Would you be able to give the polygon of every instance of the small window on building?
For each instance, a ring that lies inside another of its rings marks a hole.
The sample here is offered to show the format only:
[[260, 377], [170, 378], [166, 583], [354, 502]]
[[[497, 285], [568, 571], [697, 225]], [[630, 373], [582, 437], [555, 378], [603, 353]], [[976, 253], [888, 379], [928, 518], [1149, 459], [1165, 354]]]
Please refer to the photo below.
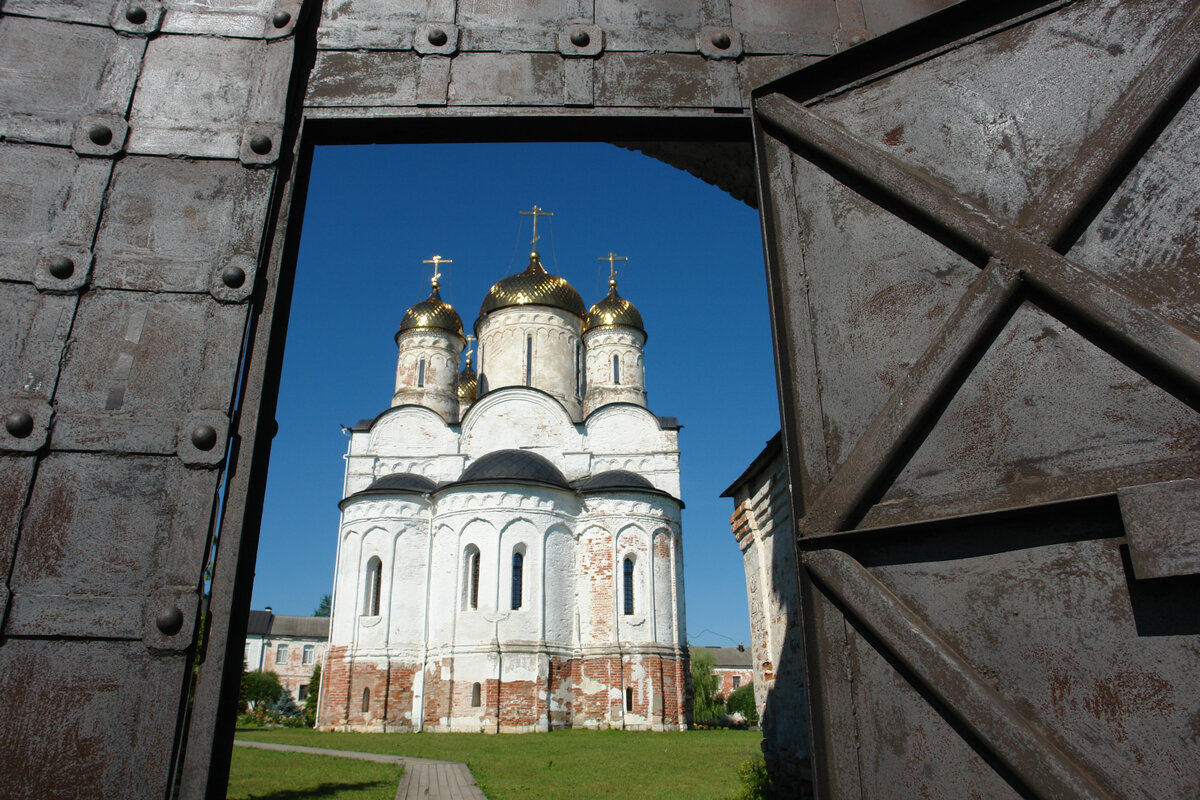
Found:
[[733, 675], [732, 678], [732, 686], [735, 690], [739, 688], [741, 684], [741, 675]]
[[531, 386], [532, 360], [533, 339], [532, 335], [528, 335], [526, 343], [525, 376], [525, 386]]
[[465, 607], [469, 610], [477, 610], [479, 597], [480, 561], [480, 551], [474, 544], [467, 547], [466, 556]]
[[308, 696], [308, 684], [301, 684], [298, 688], [298, 701], [305, 701]]
[[620, 385], [620, 364], [618, 355], [614, 354], [612, 363], [613, 369], [613, 385]]
[[633, 708], [633, 691], [632, 687], [626, 687], [625, 692], [625, 710], [628, 712], [632, 712]]
[[582, 397], [585, 392], [585, 369], [582, 348], [582, 343], [577, 342], [576, 347], [575, 360], [577, 392], [578, 396]]
[[361, 710], [363, 713], [367, 713], [370, 708], [370, 688], [364, 688], [362, 693]]
[[624, 611], [625, 616], [634, 614], [634, 565], [632, 557], [628, 557], [624, 560], [623, 569], [623, 577]]
[[425, 377], [426, 361], [423, 357], [419, 362], [418, 377], [418, 381], [417, 385], [419, 389], [424, 387]]
[[314, 645], [304, 645], [302, 653], [302, 665], [310, 665], [314, 663]]
[[472, 686], [471, 707], [476, 708], [481, 707], [481, 684], [478, 682], [474, 682]]
[[288, 645], [284, 644], [277, 645], [275, 664], [285, 664], [287, 661]]
[[374, 616], [379, 615], [380, 603], [381, 579], [382, 567], [381, 560], [376, 556], [372, 556], [368, 561], [365, 579], [365, 588], [363, 610], [363, 615]]
[[511, 609], [516, 610], [521, 609], [522, 603], [523, 579], [523, 554], [518, 551], [514, 551], [512, 561], [512, 576]]

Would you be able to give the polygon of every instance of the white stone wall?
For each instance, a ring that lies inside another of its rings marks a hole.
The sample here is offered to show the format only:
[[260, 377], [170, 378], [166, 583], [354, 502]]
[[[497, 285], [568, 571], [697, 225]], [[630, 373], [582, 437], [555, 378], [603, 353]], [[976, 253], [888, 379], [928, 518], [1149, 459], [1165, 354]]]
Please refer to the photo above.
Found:
[[416, 329], [403, 332], [398, 338], [398, 358], [396, 376], [396, 386], [392, 401], [392, 407], [407, 404], [421, 405], [433, 410], [450, 422], [458, 421], [457, 383], [460, 357], [465, 344], [463, 338], [447, 331]]
[[[606, 404], [623, 402], [646, 406], [645, 375], [643, 348], [645, 341], [645, 335], [633, 328], [625, 326], [592, 330], [584, 334], [587, 367], [586, 388], [583, 411], [585, 416]], [[618, 367], [614, 373], [614, 358]]]
[[528, 385], [551, 395], [561, 403], [572, 420], [579, 421], [582, 416], [582, 379], [583, 359], [580, 318], [567, 311], [545, 306], [512, 306], [489, 313], [479, 324], [478, 366], [480, 395], [509, 386], [526, 386], [526, 360], [531, 348], [532, 358]]

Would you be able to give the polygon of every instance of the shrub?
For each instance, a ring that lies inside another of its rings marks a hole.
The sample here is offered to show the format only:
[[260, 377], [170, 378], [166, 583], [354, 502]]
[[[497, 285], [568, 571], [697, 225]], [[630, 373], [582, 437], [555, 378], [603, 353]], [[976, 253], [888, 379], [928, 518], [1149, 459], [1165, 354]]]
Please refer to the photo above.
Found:
[[254, 709], [271, 703], [278, 699], [282, 687], [276, 674], [272, 672], [256, 671], [250, 671], [242, 674], [240, 697], [245, 700], [250, 708]]
[[700, 651], [692, 655], [690, 662], [690, 673], [693, 691], [693, 720], [697, 723], [712, 723], [721, 717], [725, 710], [724, 698], [718, 692], [719, 682], [713, 671], [715, 660], [709, 651]]
[[753, 683], [748, 683], [731, 693], [726, 703], [726, 709], [729, 714], [740, 713], [751, 724], [758, 724], [758, 716], [754, 696]]
[[764, 800], [772, 796], [769, 776], [763, 756], [754, 756], [745, 760], [738, 768], [738, 775], [741, 786], [737, 800]]

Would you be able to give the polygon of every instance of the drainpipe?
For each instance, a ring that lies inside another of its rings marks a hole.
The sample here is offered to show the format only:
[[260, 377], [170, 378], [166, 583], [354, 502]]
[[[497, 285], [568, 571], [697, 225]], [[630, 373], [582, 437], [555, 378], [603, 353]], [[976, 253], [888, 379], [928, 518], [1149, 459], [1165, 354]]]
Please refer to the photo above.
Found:
[[427, 493], [422, 495], [427, 504], [428, 532], [426, 581], [425, 582], [424, 623], [423, 628], [420, 685], [421, 692], [417, 706], [418, 715], [415, 728], [419, 732], [423, 731], [426, 684], [426, 674], [428, 659], [428, 644], [430, 608], [429, 610], [432, 557], [432, 550], [434, 530], [433, 523], [433, 502], [431, 494]]

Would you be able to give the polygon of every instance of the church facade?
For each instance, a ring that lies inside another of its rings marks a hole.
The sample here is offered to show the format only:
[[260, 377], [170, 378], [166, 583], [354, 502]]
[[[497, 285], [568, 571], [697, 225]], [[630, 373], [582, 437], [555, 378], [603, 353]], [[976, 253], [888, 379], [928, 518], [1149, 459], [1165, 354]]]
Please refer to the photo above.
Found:
[[400, 323], [395, 391], [390, 408], [351, 429], [337, 555], [330, 643], [323, 672], [317, 726], [324, 730], [526, 732], [573, 727], [669, 730], [686, 728], [691, 704], [684, 610], [678, 423], [647, 410], [643, 356], [646, 334], [638, 309], [618, 294], [614, 277], [607, 296], [587, 310], [575, 289], [542, 267], [535, 246], [527, 269], [492, 286], [477, 320], [478, 374], [472, 364], [460, 317], [440, 296], [436, 272], [430, 297], [409, 309]]

